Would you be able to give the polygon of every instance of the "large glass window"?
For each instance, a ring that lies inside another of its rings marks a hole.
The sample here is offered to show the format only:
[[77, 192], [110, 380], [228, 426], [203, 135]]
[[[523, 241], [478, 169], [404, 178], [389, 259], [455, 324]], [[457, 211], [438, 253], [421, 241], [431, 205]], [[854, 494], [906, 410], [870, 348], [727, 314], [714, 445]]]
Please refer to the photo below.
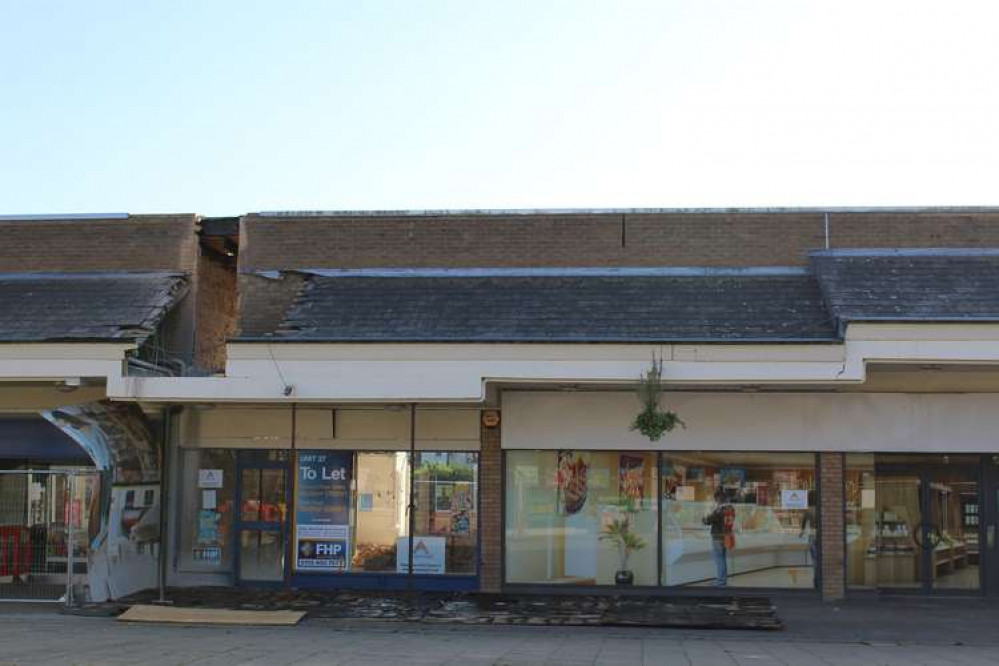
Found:
[[506, 452], [506, 515], [505, 570], [507, 583], [598, 585], [728, 585], [742, 587], [813, 588], [817, 545], [815, 454], [804, 453], [685, 452], [656, 454], [647, 452], [520, 450]]
[[506, 581], [512, 583], [611, 585], [618, 581], [630, 581], [637, 585], [656, 585], [657, 482], [656, 454], [647, 452], [526, 450], [506, 452]]
[[[876, 517], [876, 486], [873, 454], [846, 454], [845, 459], [844, 481], [845, 505], [846, 581], [847, 587], [870, 588], [877, 586], [877, 546], [878, 524]], [[915, 548], [896, 550], [898, 543], [892, 543], [892, 562], [901, 561], [894, 555], [908, 552], [909, 566], [914, 566]], [[894, 537], [908, 533], [908, 522], [904, 528], [893, 520], [888, 532]], [[916, 573], [914, 568], [908, 577], [914, 581]], [[902, 512], [896, 512], [896, 517]]]
[[[183, 460], [180, 484], [181, 495], [185, 500], [181, 502], [179, 567], [183, 570], [213, 572], [232, 572], [233, 550], [231, 541], [234, 501], [236, 451], [229, 449], [182, 450]], [[262, 508], [258, 505], [252, 509], [259, 513]]]
[[978, 456], [960, 455], [872, 454], [847, 454], [844, 484], [846, 499], [847, 586], [860, 588], [974, 590], [980, 588], [979, 509]]
[[685, 452], [662, 454], [663, 527], [662, 585], [685, 585], [790, 588], [813, 588], [816, 555], [815, 454], [800, 453]]
[[361, 452], [356, 455], [356, 489], [354, 507], [354, 547], [350, 571], [358, 572], [405, 573], [405, 569], [399, 572], [398, 553], [400, 542], [404, 544], [409, 532], [407, 507], [409, 491], [409, 456], [408, 452], [367, 453]]
[[[415, 536], [413, 546], [413, 573], [474, 574], [476, 570], [477, 518], [477, 484], [478, 454], [469, 452], [421, 452], [417, 454], [414, 476]], [[408, 542], [407, 551], [400, 554], [404, 565], [409, 561]]]

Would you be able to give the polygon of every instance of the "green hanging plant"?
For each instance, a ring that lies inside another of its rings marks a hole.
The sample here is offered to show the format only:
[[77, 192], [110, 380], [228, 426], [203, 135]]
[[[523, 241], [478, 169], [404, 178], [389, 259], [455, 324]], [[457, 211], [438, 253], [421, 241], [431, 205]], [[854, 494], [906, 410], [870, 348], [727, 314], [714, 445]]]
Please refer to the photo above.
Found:
[[661, 359], [657, 360], [654, 354], [651, 365], [639, 379], [639, 384], [637, 392], [642, 408], [631, 425], [630, 430], [637, 430], [654, 442], [659, 441], [665, 434], [674, 430], [677, 426], [685, 427], [684, 423], [675, 412], [660, 407], [662, 396], [664, 390], [662, 382], [663, 366]]

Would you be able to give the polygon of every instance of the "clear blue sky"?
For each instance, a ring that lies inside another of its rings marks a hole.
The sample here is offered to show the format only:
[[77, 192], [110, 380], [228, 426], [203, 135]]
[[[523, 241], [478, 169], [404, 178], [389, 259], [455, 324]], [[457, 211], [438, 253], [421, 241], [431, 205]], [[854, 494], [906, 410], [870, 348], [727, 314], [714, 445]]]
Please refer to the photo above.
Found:
[[0, 213], [187, 212], [222, 215], [264, 210], [331, 209], [856, 205], [974, 205], [999, 203], [999, 2], [690, 0], [686, 1], [419, 1], [100, 1], [0, 0]]

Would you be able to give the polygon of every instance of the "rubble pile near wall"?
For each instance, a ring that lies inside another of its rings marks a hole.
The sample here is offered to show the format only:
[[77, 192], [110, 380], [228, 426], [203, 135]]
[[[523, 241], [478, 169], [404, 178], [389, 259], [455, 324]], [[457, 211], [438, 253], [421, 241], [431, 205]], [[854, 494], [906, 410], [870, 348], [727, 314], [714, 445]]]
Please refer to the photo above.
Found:
[[[245, 590], [230, 588], [175, 588], [168, 590], [167, 598], [178, 606], [251, 610], [304, 610], [309, 618], [484, 625], [595, 626], [631, 626], [724, 629], [752, 629], [775, 630], [783, 627], [773, 604], [767, 598], [751, 597], [738, 598], [717, 596], [710, 597], [543, 595], [513, 595], [417, 593], [269, 590]], [[148, 602], [156, 597], [151, 590], [122, 600], [124, 605]]]

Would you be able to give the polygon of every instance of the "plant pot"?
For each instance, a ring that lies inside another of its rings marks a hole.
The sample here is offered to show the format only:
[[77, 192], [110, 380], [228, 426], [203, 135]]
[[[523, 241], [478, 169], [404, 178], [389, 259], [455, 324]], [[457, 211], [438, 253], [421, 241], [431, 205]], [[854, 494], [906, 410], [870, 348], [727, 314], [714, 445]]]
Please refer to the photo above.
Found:
[[633, 585], [634, 579], [633, 572], [628, 570], [618, 570], [615, 575], [615, 585], [622, 586], [628, 586]]

